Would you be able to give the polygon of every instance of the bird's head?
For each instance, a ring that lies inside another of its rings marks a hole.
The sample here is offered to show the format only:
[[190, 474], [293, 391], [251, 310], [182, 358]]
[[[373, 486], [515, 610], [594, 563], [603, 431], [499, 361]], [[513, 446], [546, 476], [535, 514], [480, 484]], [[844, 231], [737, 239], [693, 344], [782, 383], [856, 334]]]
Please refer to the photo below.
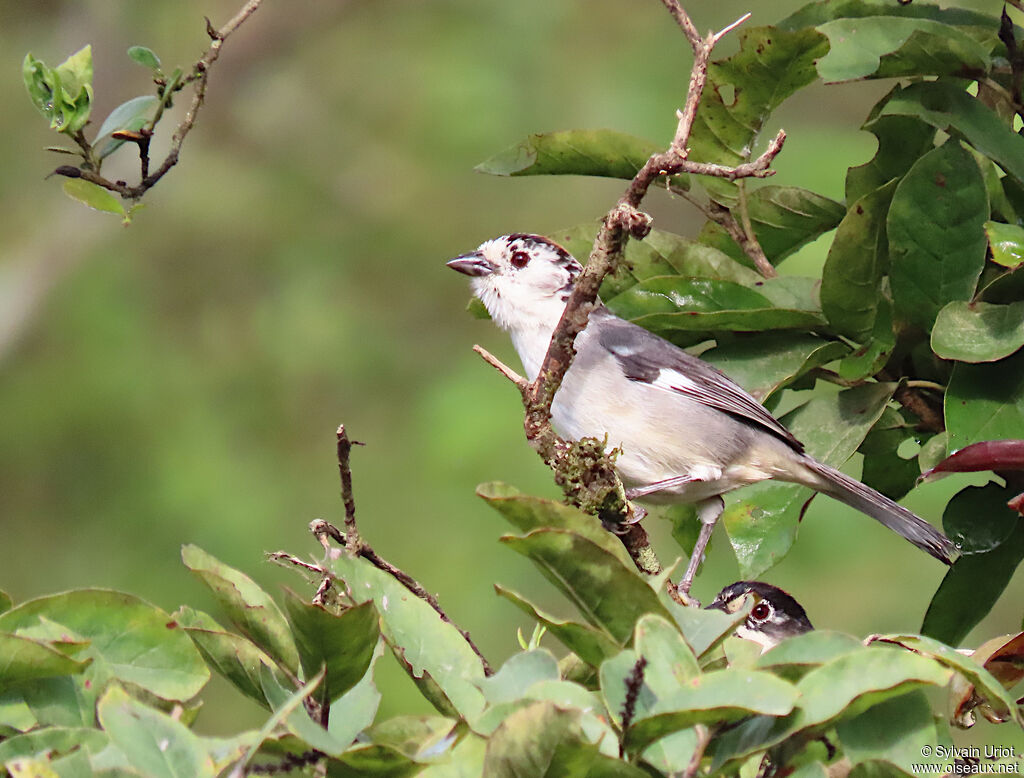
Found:
[[472, 277], [472, 291], [482, 302], [495, 322], [503, 329], [516, 331], [534, 328], [553, 328], [563, 311], [574, 282], [582, 267], [570, 253], [556, 243], [541, 236], [526, 234], [512, 234], [486, 241], [474, 252], [460, 256], [448, 262], [448, 267]]
[[755, 602], [744, 623], [736, 631], [736, 636], [761, 644], [763, 653], [786, 638], [812, 631], [813, 627], [803, 607], [789, 594], [776, 586], [756, 581], [739, 581], [723, 588], [707, 608], [721, 610], [728, 613], [736, 612], [745, 602], [748, 596], [755, 597]]

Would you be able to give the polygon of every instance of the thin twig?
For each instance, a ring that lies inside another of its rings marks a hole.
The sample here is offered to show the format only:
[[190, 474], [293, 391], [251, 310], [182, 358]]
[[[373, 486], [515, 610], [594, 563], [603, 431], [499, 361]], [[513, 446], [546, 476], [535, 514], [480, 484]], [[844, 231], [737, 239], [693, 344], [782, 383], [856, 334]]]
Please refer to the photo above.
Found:
[[[211, 39], [211, 44], [201, 58], [194, 64], [192, 72], [187, 80], [194, 84], [194, 94], [186, 113], [172, 135], [168, 153], [161, 165], [151, 173], [148, 172], [148, 154], [144, 159], [143, 170], [140, 183], [132, 187], [121, 181], [110, 181], [90, 167], [82, 168], [80, 177], [118, 194], [124, 199], [134, 200], [140, 198], [162, 178], [178, 161], [181, 148], [185, 139], [194, 126], [198, 113], [204, 102], [210, 69], [220, 56], [221, 48], [229, 36], [259, 8], [263, 0], [248, 0], [235, 16], [219, 29], [214, 30], [207, 19], [207, 32]], [[87, 152], [83, 149], [87, 164], [91, 157], [91, 145]]]
[[[337, 458], [345, 516], [345, 523], [349, 544], [356, 545], [360, 542], [357, 528], [350, 465], [350, 454], [353, 443], [349, 441], [344, 425], [340, 425], [336, 430], [337, 450]], [[362, 445], [357, 441], [353, 445]]]
[[323, 541], [323, 537], [329, 537], [356, 555], [365, 559], [376, 567], [394, 578], [414, 595], [428, 603], [444, 622], [453, 626], [462, 636], [480, 660], [486, 676], [493, 675], [493, 670], [488, 661], [476, 645], [467, 631], [462, 629], [450, 619], [435, 597], [423, 588], [416, 580], [400, 569], [378, 555], [365, 541], [360, 541], [359, 549], [352, 549], [345, 534], [335, 526], [319, 518], [310, 524], [311, 532]]
[[478, 345], [474, 345], [473, 350], [478, 354], [489, 364], [513, 383], [519, 389], [521, 393], [525, 391], [529, 385], [528, 381], [485, 349]]

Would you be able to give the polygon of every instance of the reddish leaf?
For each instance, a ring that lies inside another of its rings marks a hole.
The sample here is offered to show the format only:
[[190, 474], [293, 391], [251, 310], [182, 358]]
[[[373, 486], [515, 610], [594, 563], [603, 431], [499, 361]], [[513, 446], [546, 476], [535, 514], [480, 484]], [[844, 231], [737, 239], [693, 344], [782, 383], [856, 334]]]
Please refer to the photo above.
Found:
[[971, 444], [956, 452], [922, 475], [922, 480], [928, 480], [942, 473], [1011, 470], [1024, 470], [1024, 440], [995, 440]]
[[[1007, 690], [1011, 689], [1024, 678], [1024, 632], [1011, 637], [1005, 636], [987, 641], [974, 652], [972, 658], [992, 674]], [[974, 723], [974, 710], [978, 709], [987, 720], [998, 724], [1006, 719], [995, 712], [982, 696], [978, 695], [974, 685], [968, 684], [953, 686], [958, 698], [953, 719], [959, 726], [968, 727]]]

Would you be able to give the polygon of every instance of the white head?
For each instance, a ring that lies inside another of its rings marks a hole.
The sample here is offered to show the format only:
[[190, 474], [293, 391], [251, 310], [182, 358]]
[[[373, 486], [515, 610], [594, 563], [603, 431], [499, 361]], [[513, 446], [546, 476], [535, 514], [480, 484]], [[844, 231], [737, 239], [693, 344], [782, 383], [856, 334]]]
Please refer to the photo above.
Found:
[[564, 248], [544, 237], [527, 234], [512, 234], [486, 241], [474, 252], [456, 258], [446, 263], [449, 267], [472, 277], [471, 287], [498, 326], [513, 333], [536, 329], [551, 331], [562, 314], [574, 281], [583, 268]]

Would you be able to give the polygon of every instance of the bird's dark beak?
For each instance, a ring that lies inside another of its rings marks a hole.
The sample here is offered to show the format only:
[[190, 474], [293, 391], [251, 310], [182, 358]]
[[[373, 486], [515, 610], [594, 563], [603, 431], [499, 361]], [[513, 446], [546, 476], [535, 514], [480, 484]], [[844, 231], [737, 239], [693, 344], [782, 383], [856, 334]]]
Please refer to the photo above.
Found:
[[446, 263], [448, 267], [466, 275], [476, 277], [489, 275], [496, 271], [496, 266], [477, 252], [464, 255], [455, 258]]

